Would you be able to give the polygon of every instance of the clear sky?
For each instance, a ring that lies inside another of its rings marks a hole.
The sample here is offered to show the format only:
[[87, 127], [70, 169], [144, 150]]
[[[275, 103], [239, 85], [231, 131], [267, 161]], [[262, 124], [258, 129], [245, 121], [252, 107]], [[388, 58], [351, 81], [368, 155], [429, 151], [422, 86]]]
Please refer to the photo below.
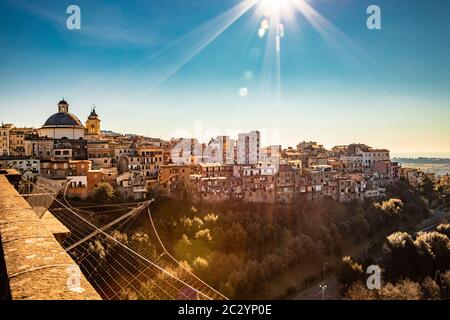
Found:
[[[242, 0], [111, 0], [107, 1], [83, 0], [0, 0], [0, 121], [17, 125], [39, 127], [56, 109], [57, 102], [63, 97], [71, 104], [70, 111], [85, 121], [94, 103], [102, 120], [102, 128], [124, 133], [135, 133], [165, 138], [180, 134], [206, 137], [218, 133], [231, 133], [253, 129], [278, 131], [279, 143], [288, 146], [303, 140], [315, 140], [327, 146], [357, 142], [390, 149], [394, 155], [433, 155], [450, 157], [450, 19], [450, 0], [307, 0], [307, 4], [317, 12], [297, 10], [292, 3], [280, 12], [284, 30], [278, 64], [275, 41], [271, 32], [260, 38], [258, 33], [264, 18], [263, 5], [259, 3], [252, 7]], [[381, 7], [382, 30], [370, 30], [366, 28], [367, 8], [371, 3]], [[71, 3], [81, 7], [81, 30], [70, 30], [66, 28], [67, 8]], [[273, 16], [269, 20], [272, 31], [275, 24]], [[303, 0], [279, 0], [299, 3]]]

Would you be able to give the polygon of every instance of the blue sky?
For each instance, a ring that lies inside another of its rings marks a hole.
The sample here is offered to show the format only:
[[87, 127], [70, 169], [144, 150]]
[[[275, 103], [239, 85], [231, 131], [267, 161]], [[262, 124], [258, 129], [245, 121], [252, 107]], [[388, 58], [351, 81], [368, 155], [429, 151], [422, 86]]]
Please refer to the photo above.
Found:
[[[62, 96], [71, 103], [71, 111], [84, 121], [89, 113], [91, 105], [95, 104], [102, 119], [102, 128], [125, 133], [130, 132], [165, 138], [179, 134], [194, 135], [200, 130], [206, 141], [209, 134], [235, 132], [252, 129], [279, 130], [279, 142], [285, 146], [312, 139], [329, 146], [354, 142], [363, 142], [378, 147], [389, 147], [394, 154], [450, 156], [450, 65], [449, 20], [450, 2], [443, 0], [308, 0], [309, 4], [326, 19], [324, 30], [328, 38], [316, 30], [299, 11], [289, 10], [280, 17], [285, 29], [280, 54], [281, 96], [277, 90], [276, 53], [271, 39], [258, 37], [258, 29], [263, 18], [257, 4], [238, 18], [236, 6], [242, 5], [243, 0], [87, 1], [62, 1], [0, 0], [0, 121], [21, 126], [40, 126], [56, 109], [56, 104]], [[379, 5], [382, 11], [382, 30], [371, 31], [366, 28], [366, 8], [371, 4]], [[66, 9], [71, 3], [81, 7], [82, 30], [66, 29]], [[248, 96], [239, 95], [240, 88], [247, 88]]]

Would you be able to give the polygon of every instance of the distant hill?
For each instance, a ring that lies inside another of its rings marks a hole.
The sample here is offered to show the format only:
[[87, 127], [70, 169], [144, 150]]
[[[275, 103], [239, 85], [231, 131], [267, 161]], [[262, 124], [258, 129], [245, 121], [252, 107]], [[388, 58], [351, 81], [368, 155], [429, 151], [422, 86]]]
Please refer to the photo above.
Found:
[[417, 158], [394, 158], [393, 161], [399, 162], [403, 167], [416, 168], [420, 169], [424, 172], [429, 173], [433, 173], [439, 176], [443, 176], [450, 173], [450, 159], [444, 158], [430, 158], [421, 157]]
[[450, 159], [446, 158], [433, 158], [420, 157], [416, 158], [394, 158], [393, 161], [400, 162], [400, 163], [419, 164], [450, 164]]

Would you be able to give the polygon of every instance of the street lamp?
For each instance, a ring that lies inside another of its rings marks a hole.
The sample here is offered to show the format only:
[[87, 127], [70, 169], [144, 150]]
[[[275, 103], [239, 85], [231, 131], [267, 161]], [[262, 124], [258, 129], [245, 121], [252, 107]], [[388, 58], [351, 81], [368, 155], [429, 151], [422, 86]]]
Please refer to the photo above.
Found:
[[322, 284], [320, 284], [319, 287], [321, 290], [322, 296], [322, 300], [325, 300], [325, 291], [327, 287], [328, 286], [324, 283]]

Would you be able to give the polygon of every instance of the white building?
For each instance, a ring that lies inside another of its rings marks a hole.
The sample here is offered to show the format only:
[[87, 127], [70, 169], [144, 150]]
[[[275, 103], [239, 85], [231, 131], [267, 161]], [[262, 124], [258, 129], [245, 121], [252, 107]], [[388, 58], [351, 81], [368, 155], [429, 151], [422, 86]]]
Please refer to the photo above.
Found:
[[372, 168], [372, 165], [377, 161], [389, 161], [390, 159], [390, 154], [389, 150], [383, 149], [373, 149], [369, 147], [363, 147], [360, 146], [356, 147], [356, 155], [359, 156], [362, 163], [363, 168], [368, 169]]
[[341, 161], [345, 171], [350, 172], [361, 171], [363, 168], [363, 156], [361, 155], [344, 154], [339, 156], [339, 160]]
[[260, 147], [261, 139], [259, 131], [252, 131], [248, 133], [242, 133], [238, 135], [237, 150], [237, 163], [247, 165], [253, 164], [257, 164], [260, 159]]
[[218, 136], [215, 138], [211, 139], [203, 155], [204, 161], [209, 162], [217, 162], [223, 165], [226, 164], [235, 164], [235, 141], [229, 138], [229, 136]]
[[0, 160], [1, 167], [8, 168], [12, 168], [16, 170], [22, 174], [25, 179], [32, 176], [40, 176], [40, 159], [24, 158], [10, 158], [6, 159]]

